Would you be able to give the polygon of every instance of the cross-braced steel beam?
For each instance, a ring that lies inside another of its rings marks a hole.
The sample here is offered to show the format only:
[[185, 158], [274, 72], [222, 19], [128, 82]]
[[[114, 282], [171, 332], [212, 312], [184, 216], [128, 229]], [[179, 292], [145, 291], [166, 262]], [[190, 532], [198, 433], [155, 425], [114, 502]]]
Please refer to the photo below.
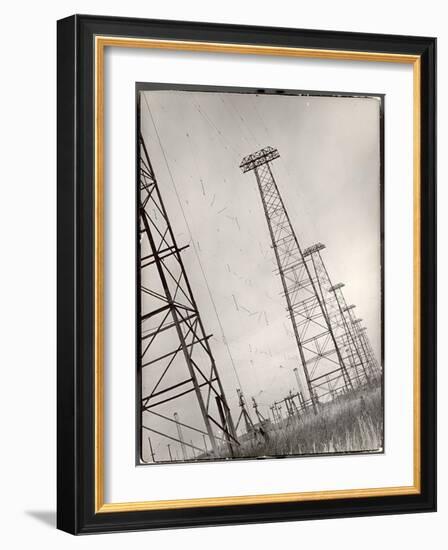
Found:
[[140, 134], [138, 144], [139, 209], [140, 309], [140, 372], [142, 392], [141, 405], [141, 427], [152, 434], [152, 444], [163, 443], [159, 455], [167, 449], [165, 460], [172, 459], [172, 448], [175, 442], [180, 445], [183, 459], [187, 458], [187, 447], [193, 450], [193, 456], [211, 453], [216, 456], [231, 452], [233, 444], [237, 444], [234, 425], [209, 342], [211, 335], [206, 333], [182, 259], [182, 253], [187, 247], [178, 247], [144, 140]]
[[326, 305], [330, 322], [332, 324], [335, 336], [338, 342], [346, 368], [341, 374], [349, 378], [351, 387], [362, 385], [371, 381], [371, 367], [369, 358], [366, 355], [361, 344], [356, 326], [353, 324], [353, 320], [347, 306], [343, 292], [344, 284], [340, 283], [333, 285], [324, 262], [321, 255], [322, 246], [317, 249], [313, 249], [311, 255], [316, 275], [319, 282], [319, 288], [322, 293], [323, 301]]

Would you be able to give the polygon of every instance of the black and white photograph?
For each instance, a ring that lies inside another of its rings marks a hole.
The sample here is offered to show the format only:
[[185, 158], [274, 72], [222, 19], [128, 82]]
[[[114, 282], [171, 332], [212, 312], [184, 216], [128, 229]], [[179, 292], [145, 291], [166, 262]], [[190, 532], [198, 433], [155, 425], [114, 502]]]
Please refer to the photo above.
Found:
[[190, 86], [138, 83], [136, 92], [137, 124], [137, 269], [137, 465], [222, 460], [325, 456], [384, 452], [383, 303], [383, 95]]

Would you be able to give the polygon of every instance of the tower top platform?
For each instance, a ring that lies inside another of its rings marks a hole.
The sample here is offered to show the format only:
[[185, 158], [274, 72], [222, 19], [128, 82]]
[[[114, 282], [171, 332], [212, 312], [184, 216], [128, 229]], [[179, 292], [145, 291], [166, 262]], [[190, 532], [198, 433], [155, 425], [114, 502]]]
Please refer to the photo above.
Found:
[[243, 158], [240, 167], [244, 173], [254, 169], [257, 167], [267, 163], [280, 157], [280, 155], [277, 149], [269, 146]]

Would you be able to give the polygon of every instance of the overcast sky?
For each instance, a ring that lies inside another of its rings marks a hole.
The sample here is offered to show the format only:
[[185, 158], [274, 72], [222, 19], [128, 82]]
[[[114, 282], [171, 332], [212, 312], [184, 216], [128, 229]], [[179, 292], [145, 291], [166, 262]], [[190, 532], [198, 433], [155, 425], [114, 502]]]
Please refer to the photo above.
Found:
[[[333, 283], [344, 282], [347, 304], [356, 304], [356, 315], [363, 319], [376, 355], [380, 358], [380, 157], [379, 100], [375, 98], [264, 95], [189, 91], [146, 91], [141, 103], [141, 126], [165, 205], [179, 246], [191, 243], [182, 256], [207, 333], [214, 333], [211, 345], [229, 403], [236, 410], [236, 389], [239, 385], [223, 340], [225, 335], [246, 398], [256, 397], [266, 417], [268, 406], [296, 387], [293, 370], [300, 363], [285, 305], [280, 278], [275, 272], [275, 260], [254, 173], [242, 174], [239, 165], [243, 157], [269, 145], [279, 149], [280, 158], [272, 163], [273, 172], [302, 249], [320, 241], [327, 246], [322, 255]], [[221, 323], [222, 331], [198, 262], [199, 257]], [[170, 176], [164, 154], [169, 165], [176, 189]]]

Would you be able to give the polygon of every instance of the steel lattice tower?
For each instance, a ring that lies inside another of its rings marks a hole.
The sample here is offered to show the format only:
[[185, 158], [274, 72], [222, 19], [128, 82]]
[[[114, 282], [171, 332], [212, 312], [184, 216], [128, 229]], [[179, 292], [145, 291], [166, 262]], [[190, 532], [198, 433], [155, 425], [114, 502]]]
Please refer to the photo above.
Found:
[[367, 333], [366, 327], [361, 327], [362, 319], [355, 319], [351, 312], [350, 313], [354, 330], [360, 344], [360, 347], [364, 356], [370, 372], [373, 377], [379, 377], [381, 374], [381, 369], [376, 358], [374, 353], [369, 339]]
[[360, 328], [359, 325], [353, 317], [352, 312], [355, 307], [354, 305], [347, 306], [347, 304], [342, 289], [344, 285], [340, 283], [333, 287], [334, 292], [345, 318], [350, 336], [351, 342], [353, 342], [356, 353], [354, 360], [356, 363], [356, 368], [357, 372], [360, 376], [361, 381], [365, 381], [370, 382], [375, 375], [375, 370], [376, 360], [372, 352], [372, 356], [369, 356], [365, 347], [362, 336], [359, 332]]
[[323, 303], [325, 304], [330, 322], [331, 323], [345, 363], [347, 367], [347, 372], [343, 371], [343, 375], [348, 377], [350, 386], [359, 385], [370, 381], [369, 372], [369, 362], [362, 350], [361, 342], [357, 336], [357, 331], [347, 309], [345, 298], [342, 290], [345, 285], [341, 282], [333, 286], [320, 252], [326, 247], [320, 243], [308, 249], [304, 252], [305, 255], [310, 254], [318, 282], [318, 286], [323, 298]]
[[283, 292], [297, 345], [310, 400], [315, 410], [320, 399], [325, 399], [337, 392], [351, 388], [352, 384], [347, 357], [342, 348], [342, 329], [332, 321], [335, 311], [334, 304], [326, 303], [331, 293], [329, 280], [323, 285], [324, 272], [322, 265], [318, 265], [314, 252], [318, 252], [323, 245], [316, 245], [303, 252], [293, 228], [271, 169], [271, 162], [280, 157], [278, 150], [271, 147], [267, 147], [242, 159], [240, 167], [244, 173], [254, 171], [257, 182], [283, 288]]
[[[139, 204], [140, 241], [139, 246], [140, 266], [140, 303], [141, 359], [139, 372], [142, 391], [141, 407], [142, 429], [148, 430], [160, 440], [175, 442], [180, 445], [184, 459], [187, 447], [200, 453], [207, 453], [207, 438], [214, 456], [219, 456], [221, 449], [231, 450], [233, 443], [237, 444], [233, 422], [209, 342], [211, 335], [206, 333], [182, 260], [182, 252], [188, 246], [178, 247], [161, 195], [159, 187], [144, 140], [140, 135], [138, 147], [138, 167], [140, 191]], [[177, 411], [182, 411], [181, 423]]]

